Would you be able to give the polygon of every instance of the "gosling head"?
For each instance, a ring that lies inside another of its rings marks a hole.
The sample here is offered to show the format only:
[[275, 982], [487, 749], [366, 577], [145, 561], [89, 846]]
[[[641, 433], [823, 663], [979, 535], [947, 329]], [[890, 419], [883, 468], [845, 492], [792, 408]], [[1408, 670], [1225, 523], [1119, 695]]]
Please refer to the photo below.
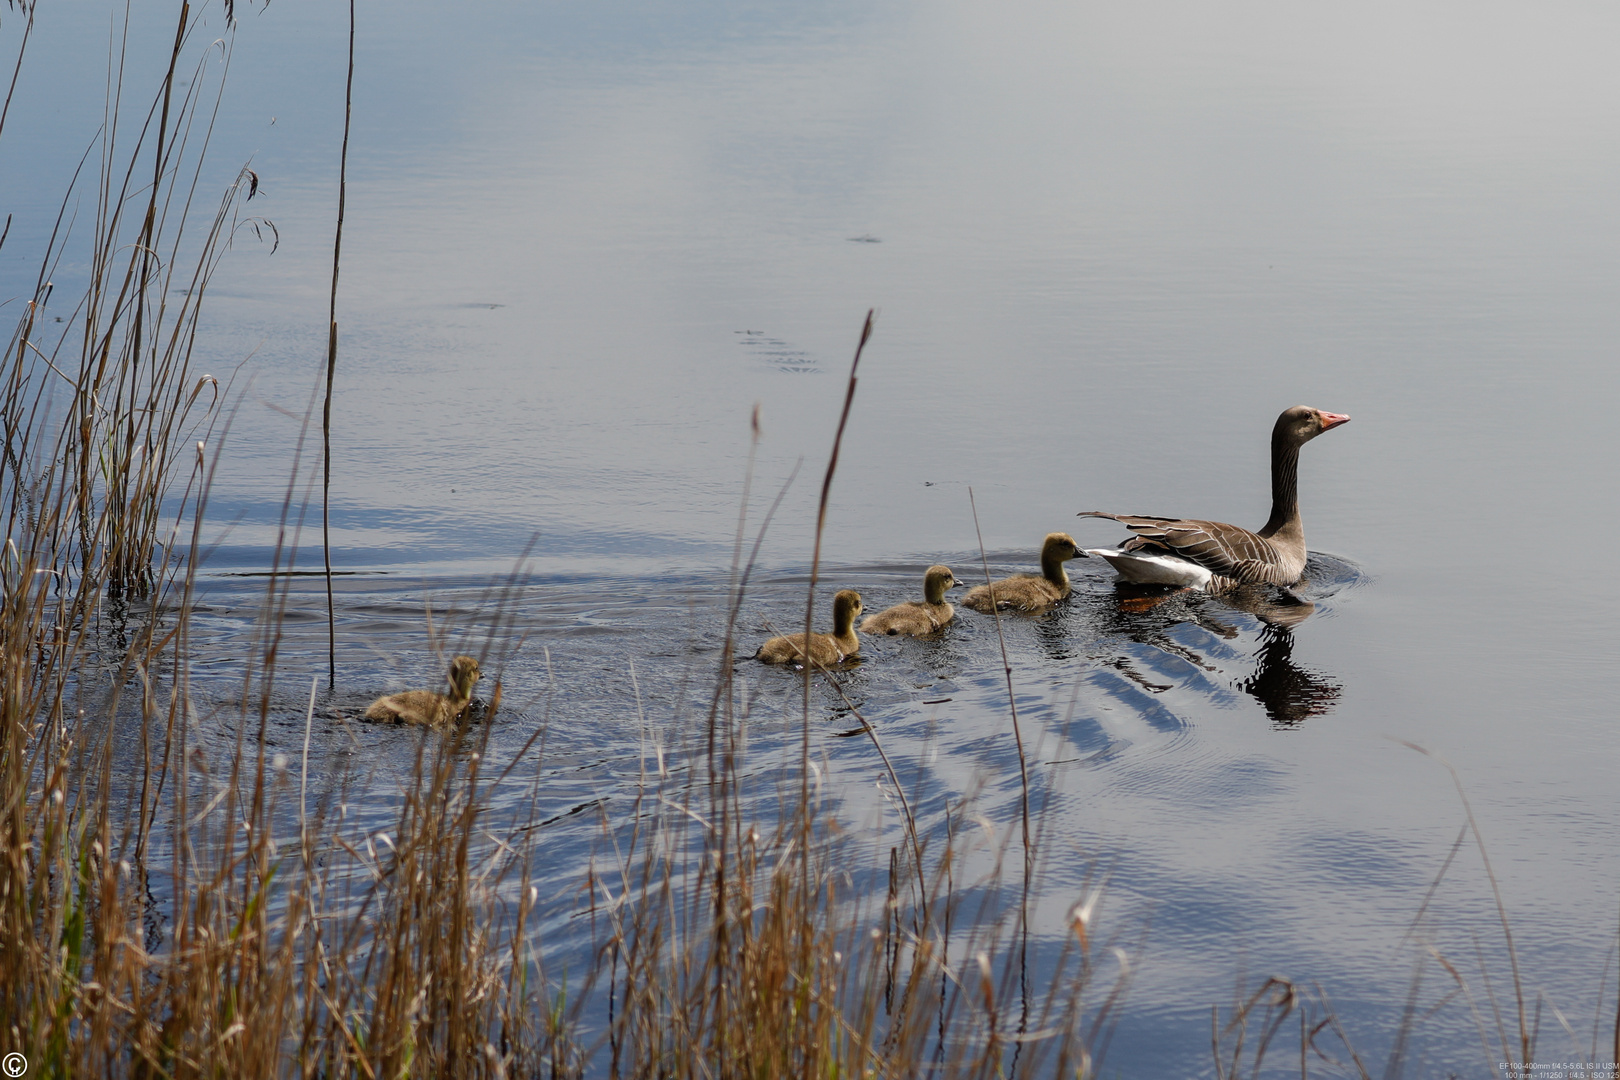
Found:
[[835, 631], [840, 634], [848, 632], [863, 610], [862, 599], [858, 591], [845, 589], [838, 592], [834, 598], [833, 608]]
[[1305, 406], [1297, 406], [1286, 410], [1279, 416], [1273, 431], [1273, 443], [1289, 447], [1297, 448], [1322, 433], [1351, 420], [1349, 415], [1332, 413]]
[[925, 600], [931, 604], [943, 604], [946, 591], [962, 583], [955, 579], [952, 571], [944, 565], [933, 565], [925, 573]]
[[458, 655], [452, 659], [449, 671], [449, 681], [454, 695], [463, 698], [470, 698], [475, 684], [481, 677], [481, 669], [479, 663], [475, 658], [465, 655]]
[[1074, 539], [1067, 533], [1055, 532], [1047, 535], [1043, 543], [1042, 552], [1043, 560], [1047, 558], [1055, 558], [1060, 561], [1065, 561], [1083, 555]]

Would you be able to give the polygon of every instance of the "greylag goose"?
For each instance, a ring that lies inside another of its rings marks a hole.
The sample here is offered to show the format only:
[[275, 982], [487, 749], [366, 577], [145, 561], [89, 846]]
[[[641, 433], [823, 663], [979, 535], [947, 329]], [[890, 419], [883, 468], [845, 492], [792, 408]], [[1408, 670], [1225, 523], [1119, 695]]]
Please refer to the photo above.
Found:
[[954, 618], [954, 607], [945, 600], [945, 591], [959, 584], [948, 567], [934, 564], [925, 572], [924, 587], [925, 600], [921, 602], [913, 601], [896, 605], [865, 619], [860, 627], [863, 632], [873, 634], [924, 636], [938, 631]]
[[964, 606], [989, 615], [999, 608], [1005, 610], [1035, 611], [1048, 606], [1066, 597], [1070, 591], [1070, 582], [1063, 566], [1063, 562], [1082, 555], [1075, 541], [1067, 533], [1049, 533], [1044, 540], [1041, 553], [1042, 575], [1018, 575], [975, 587], [966, 594], [962, 601]]
[[762, 644], [754, 657], [766, 663], [778, 664], [793, 663], [803, 666], [807, 663], [815, 666], [828, 667], [859, 654], [859, 641], [854, 624], [863, 609], [860, 594], [853, 590], [841, 590], [834, 596], [833, 611], [834, 630], [832, 634], [810, 634], [807, 649], [804, 633], [774, 637]]
[[428, 690], [414, 690], [379, 697], [365, 710], [364, 717], [369, 720], [429, 726], [442, 726], [455, 720], [471, 702], [473, 686], [481, 677], [480, 664], [472, 656], [458, 655], [451, 662], [448, 675], [451, 693], [447, 696]]
[[1298, 405], [1281, 413], [1272, 432], [1272, 511], [1268, 522], [1258, 533], [1220, 522], [1126, 515], [1094, 511], [1078, 515], [1116, 520], [1136, 534], [1114, 549], [1087, 549], [1084, 554], [1105, 559], [1129, 582], [1187, 587], [1220, 593], [1244, 582], [1289, 587], [1299, 582], [1306, 564], [1306, 548], [1297, 497], [1298, 455], [1301, 446], [1322, 433], [1350, 421], [1350, 417]]

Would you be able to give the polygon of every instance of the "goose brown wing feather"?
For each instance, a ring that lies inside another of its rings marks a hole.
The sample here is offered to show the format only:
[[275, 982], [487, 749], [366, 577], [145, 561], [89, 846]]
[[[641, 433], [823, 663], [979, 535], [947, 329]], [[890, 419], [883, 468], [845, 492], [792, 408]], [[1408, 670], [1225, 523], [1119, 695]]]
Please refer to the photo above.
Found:
[[1273, 581], [1282, 570], [1279, 552], [1269, 541], [1248, 530], [1222, 522], [1091, 512], [1083, 515], [1117, 520], [1137, 535], [1130, 543], [1131, 548], [1153, 546], [1186, 559], [1218, 575], [1241, 581]]

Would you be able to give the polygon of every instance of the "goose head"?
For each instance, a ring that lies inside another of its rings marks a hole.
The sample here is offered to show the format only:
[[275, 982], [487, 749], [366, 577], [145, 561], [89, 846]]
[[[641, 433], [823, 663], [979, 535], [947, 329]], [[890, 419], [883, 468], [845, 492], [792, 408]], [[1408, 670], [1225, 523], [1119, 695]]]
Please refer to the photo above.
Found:
[[1045, 578], [1066, 591], [1069, 585], [1069, 580], [1063, 566], [1063, 562], [1083, 555], [1073, 538], [1067, 533], [1055, 532], [1047, 535], [1042, 545], [1041, 560], [1042, 573]]
[[1284, 411], [1279, 417], [1273, 431], [1273, 445], [1297, 448], [1326, 431], [1346, 423], [1351, 419], [1349, 415], [1332, 413], [1305, 406], [1295, 406]]
[[947, 590], [960, 584], [954, 577], [953, 572], [945, 565], [933, 565], [925, 572], [925, 601], [930, 604], [939, 604], [944, 602], [945, 594]]
[[838, 592], [834, 597], [833, 610], [835, 635], [841, 636], [850, 632], [856, 619], [863, 611], [862, 599], [858, 591], [845, 589]]
[[475, 658], [465, 655], [457, 655], [451, 662], [448, 678], [452, 689], [452, 696], [462, 699], [470, 699], [475, 684], [481, 677], [481, 669], [479, 663]]
[[1082, 554], [1074, 539], [1067, 533], [1055, 532], [1047, 535], [1043, 541], [1042, 550], [1042, 560], [1055, 559], [1060, 562], [1078, 557]]

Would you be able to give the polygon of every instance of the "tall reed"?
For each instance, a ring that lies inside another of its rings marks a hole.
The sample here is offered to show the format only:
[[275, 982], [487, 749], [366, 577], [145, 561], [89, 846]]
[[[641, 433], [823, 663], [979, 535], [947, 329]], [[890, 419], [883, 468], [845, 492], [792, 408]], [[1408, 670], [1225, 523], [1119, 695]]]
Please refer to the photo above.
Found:
[[[83, 192], [84, 167], [77, 172], [41, 261], [38, 280], [8, 343], [6, 381], [0, 408], [7, 439], [4, 501], [9, 539], [45, 558], [40, 568], [99, 583], [113, 599], [146, 599], [157, 581], [162, 522], [175, 479], [193, 458], [193, 441], [216, 419], [221, 390], [216, 378], [193, 371], [200, 312], [212, 275], [244, 220], [239, 207], [256, 193], [258, 176], [245, 166], [199, 225], [194, 210], [230, 57], [230, 35], [203, 49], [187, 79], [179, 64], [198, 24], [188, 4], [181, 4], [159, 89], [144, 112], [125, 106], [128, 27], [115, 43], [106, 116], [86, 155], [95, 187]], [[88, 265], [87, 280], [55, 341], [49, 339], [53, 278], [69, 256]], [[95, 211], [82, 245], [75, 231], [78, 205], [87, 195]]]
[[351, 0], [348, 7], [349, 25], [343, 132], [340, 156], [337, 210], [333, 246], [333, 260], [329, 300], [328, 351], [322, 413], [322, 543], [327, 603], [329, 683], [336, 685], [336, 637], [330, 535], [331, 438], [332, 404], [338, 349], [337, 299], [347, 192], [347, 167], [353, 99], [355, 29], [355, 3]]

